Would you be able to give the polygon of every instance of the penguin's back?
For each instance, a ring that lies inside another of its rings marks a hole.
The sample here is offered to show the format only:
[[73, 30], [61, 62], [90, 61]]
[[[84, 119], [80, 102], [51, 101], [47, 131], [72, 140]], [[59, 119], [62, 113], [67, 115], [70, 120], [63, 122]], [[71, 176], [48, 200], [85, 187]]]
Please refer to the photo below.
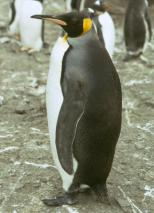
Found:
[[124, 28], [125, 43], [126, 45], [127, 51], [131, 53], [132, 52], [142, 52], [146, 39], [146, 21], [145, 19], [146, 5], [143, 4], [142, 8], [139, 4], [136, 4], [132, 2], [131, 1], [129, 6], [128, 4], [128, 10], [127, 8], [126, 14]]

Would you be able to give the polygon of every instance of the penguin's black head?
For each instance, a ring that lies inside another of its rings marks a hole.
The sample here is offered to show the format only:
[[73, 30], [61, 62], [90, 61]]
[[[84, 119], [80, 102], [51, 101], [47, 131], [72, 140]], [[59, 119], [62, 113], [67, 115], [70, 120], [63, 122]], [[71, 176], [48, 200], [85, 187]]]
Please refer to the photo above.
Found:
[[55, 16], [47, 15], [36, 15], [32, 16], [32, 18], [43, 19], [43, 20], [47, 20], [58, 25], [62, 27], [66, 33], [67, 33], [68, 37], [76, 37], [80, 36], [85, 33], [89, 31], [92, 27], [92, 19], [91, 19], [93, 15], [94, 11], [90, 9], [86, 9], [80, 12], [76, 11], [75, 11], [67, 13], [60, 15]]

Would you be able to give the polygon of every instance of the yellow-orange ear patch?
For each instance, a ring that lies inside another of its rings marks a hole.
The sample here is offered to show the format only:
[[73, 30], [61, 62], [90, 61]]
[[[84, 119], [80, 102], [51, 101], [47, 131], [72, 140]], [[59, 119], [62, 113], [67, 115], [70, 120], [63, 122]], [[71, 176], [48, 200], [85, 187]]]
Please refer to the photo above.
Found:
[[83, 23], [83, 33], [85, 33], [89, 31], [92, 27], [92, 20], [89, 18], [84, 18]]
[[68, 39], [68, 35], [66, 33], [63, 38], [63, 39], [65, 43]]

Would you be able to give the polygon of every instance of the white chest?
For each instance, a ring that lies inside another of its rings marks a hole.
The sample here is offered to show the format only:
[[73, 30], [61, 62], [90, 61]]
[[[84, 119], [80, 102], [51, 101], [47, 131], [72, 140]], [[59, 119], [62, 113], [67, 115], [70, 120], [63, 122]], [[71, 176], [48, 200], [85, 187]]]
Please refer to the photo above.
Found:
[[63, 181], [63, 189], [67, 191], [69, 187], [72, 182], [74, 175], [70, 175], [67, 173], [65, 171], [62, 167], [59, 160], [56, 147], [56, 129], [57, 125], [58, 117], [63, 101], [63, 96], [61, 88], [60, 79], [61, 81], [62, 64], [63, 58], [65, 54], [69, 47], [68, 43], [62, 38], [59, 38], [56, 43], [52, 51], [51, 56], [50, 62], [50, 66], [47, 84], [47, 95], [46, 93], [47, 111], [48, 123], [50, 138], [52, 154], [54, 161]]
[[104, 13], [98, 17], [99, 23], [101, 24], [103, 39], [104, 37], [105, 46], [107, 50], [111, 57], [112, 57], [114, 51], [115, 39], [115, 29], [113, 21], [110, 15], [108, 15], [110, 14], [106, 12]]

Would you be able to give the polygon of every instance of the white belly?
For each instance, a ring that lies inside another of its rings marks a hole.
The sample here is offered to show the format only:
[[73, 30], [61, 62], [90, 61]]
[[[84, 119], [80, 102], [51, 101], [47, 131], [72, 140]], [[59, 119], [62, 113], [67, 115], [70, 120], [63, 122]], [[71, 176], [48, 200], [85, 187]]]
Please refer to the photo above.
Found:
[[[61, 176], [63, 183], [63, 187], [65, 191], [67, 191], [72, 182], [74, 175], [70, 175], [67, 173], [65, 171], [62, 167], [58, 158], [58, 156], [56, 146], [56, 129], [58, 117], [62, 105], [63, 99], [63, 97], [60, 82], [61, 77], [62, 63], [63, 57], [65, 53], [69, 47], [68, 43], [62, 38], [59, 38], [56, 43], [52, 51], [51, 56], [50, 66], [47, 84], [47, 95], [46, 93], [47, 111], [48, 123], [50, 138], [51, 146], [53, 158], [55, 162], [57, 168]], [[78, 166], [73, 163], [74, 164], [73, 166], [74, 168]]]
[[66, 0], [66, 8], [67, 12], [73, 11], [72, 10], [71, 4], [72, 0]]
[[11, 34], [17, 33], [18, 32], [20, 34], [21, 38], [21, 43], [22, 45], [27, 47], [32, 48], [37, 51], [39, 51], [41, 48], [43, 44], [42, 38], [41, 37], [42, 25], [42, 21], [40, 20], [32, 19], [31, 16], [37, 14], [42, 14], [43, 8], [42, 4], [40, 2], [32, 0], [16, 0], [15, 2], [16, 16], [14, 21], [10, 26], [9, 30]]
[[41, 3], [37, 1], [31, 0], [25, 0], [22, 4], [22, 5], [19, 12], [20, 21], [19, 19], [19, 26], [21, 38], [22, 45], [32, 48], [38, 51], [41, 49], [42, 45], [41, 33], [42, 27], [42, 21], [40, 20], [32, 19], [31, 16], [37, 14], [42, 14], [43, 8]]
[[115, 41], [115, 29], [113, 21], [110, 15], [108, 15], [110, 14], [106, 12], [104, 13], [100, 15], [99, 15], [98, 19], [100, 24], [101, 24], [102, 28], [102, 34], [104, 39], [105, 45], [106, 48], [111, 57], [112, 57], [114, 51]]

